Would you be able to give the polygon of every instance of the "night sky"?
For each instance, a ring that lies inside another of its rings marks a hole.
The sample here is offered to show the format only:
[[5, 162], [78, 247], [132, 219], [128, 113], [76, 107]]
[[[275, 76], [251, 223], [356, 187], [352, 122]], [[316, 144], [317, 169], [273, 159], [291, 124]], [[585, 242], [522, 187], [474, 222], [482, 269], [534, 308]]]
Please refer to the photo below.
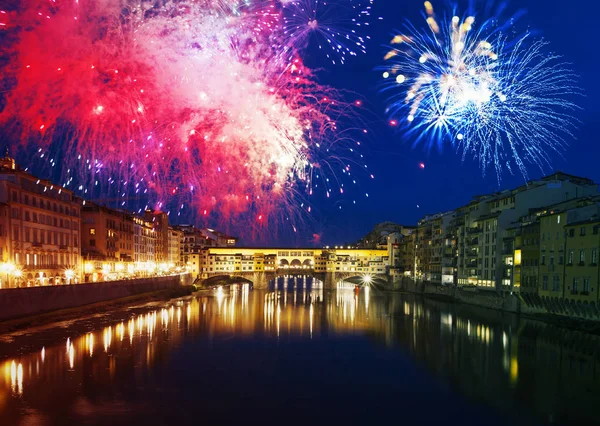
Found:
[[[483, 177], [478, 164], [468, 157], [464, 162], [449, 144], [441, 151], [436, 148], [429, 150], [423, 145], [413, 147], [414, 137], [405, 135], [401, 126], [392, 129], [385, 114], [386, 98], [380, 93], [382, 80], [380, 66], [392, 35], [408, 20], [421, 27], [423, 23], [423, 2], [418, 0], [374, 0], [371, 28], [364, 33], [372, 38], [367, 44], [368, 54], [347, 58], [346, 65], [334, 66], [315, 48], [309, 49], [304, 58], [305, 63], [318, 71], [319, 82], [356, 93], [347, 100], [360, 99], [365, 102], [360, 116], [370, 131], [369, 138], [361, 139], [362, 151], [369, 168], [367, 173], [355, 173], [357, 186], [348, 190], [341, 198], [326, 199], [323, 195], [312, 198], [313, 211], [304, 224], [297, 224], [298, 233], [289, 232], [291, 228], [287, 223], [271, 224], [259, 235], [241, 235], [243, 244], [296, 245], [331, 245], [354, 242], [372, 229], [375, 224], [386, 220], [412, 226], [425, 215], [453, 209], [469, 202], [472, 196], [522, 185], [526, 181], [517, 169], [512, 176], [507, 169], [499, 182], [493, 168]], [[520, 31], [529, 30], [549, 42], [547, 52], [560, 54], [580, 77], [579, 84], [585, 95], [574, 100], [583, 108], [576, 114], [581, 123], [564, 154], [550, 153], [553, 168], [540, 170], [531, 165], [528, 170], [530, 179], [535, 179], [557, 170], [600, 181], [599, 155], [594, 128], [598, 121], [600, 88], [595, 79], [599, 65], [595, 49], [600, 5], [595, 1], [568, 2], [560, 0], [520, 0], [508, 3], [502, 17], [507, 19], [521, 11], [526, 12], [514, 26]], [[31, 153], [21, 151], [16, 156], [25, 168], [31, 160]], [[441, 1], [431, 1], [439, 16], [449, 4]], [[0, 145], [11, 144], [10, 136], [0, 132]], [[468, 1], [458, 1], [460, 15], [464, 14]], [[189, 223], [193, 218], [171, 218], [174, 223]], [[490, 5], [490, 1], [476, 0], [475, 5]], [[49, 178], [59, 183], [58, 177], [49, 174]], [[273, 232], [278, 227], [284, 232]], [[376, 179], [368, 178], [372, 172]]]
[[[520, 186], [526, 182], [517, 170], [513, 176], [506, 170], [499, 185], [495, 172], [490, 169], [484, 178], [477, 163], [467, 158], [463, 164], [459, 155], [449, 146], [441, 152], [436, 149], [429, 151], [422, 145], [412, 148], [413, 139], [404, 136], [401, 128], [391, 129], [385, 120], [385, 98], [380, 92], [381, 72], [373, 70], [381, 64], [386, 49], [382, 46], [389, 42], [394, 29], [399, 29], [406, 18], [421, 25], [422, 1], [376, 1], [375, 14], [385, 17], [383, 21], [376, 21], [367, 57], [352, 58], [344, 67], [328, 68], [323, 77], [330, 73], [342, 85], [352, 88], [370, 101], [369, 109], [383, 121], [371, 124], [377, 135], [369, 143], [369, 166], [376, 175], [375, 182], [364, 178], [362, 182], [368, 190], [369, 200], [340, 210], [335, 206], [324, 206], [323, 241], [334, 244], [357, 239], [369, 231], [374, 224], [388, 220], [412, 226], [425, 215], [453, 209], [469, 202], [472, 196]], [[523, 9], [526, 13], [517, 22], [520, 28], [528, 28], [549, 42], [548, 51], [562, 56], [580, 77], [579, 85], [586, 95], [575, 100], [583, 109], [576, 114], [581, 124], [563, 155], [550, 154], [554, 169], [600, 181], [598, 162], [600, 150], [597, 143], [600, 86], [597, 81], [599, 62], [594, 46], [597, 35], [599, 3], [591, 0], [572, 3], [558, 0], [522, 0], [508, 4], [506, 11], [508, 17]], [[530, 180], [552, 173], [553, 169], [540, 170], [530, 165], [528, 169]], [[432, 1], [435, 10], [440, 12], [444, 3]], [[425, 169], [420, 168], [419, 162], [425, 163]]]

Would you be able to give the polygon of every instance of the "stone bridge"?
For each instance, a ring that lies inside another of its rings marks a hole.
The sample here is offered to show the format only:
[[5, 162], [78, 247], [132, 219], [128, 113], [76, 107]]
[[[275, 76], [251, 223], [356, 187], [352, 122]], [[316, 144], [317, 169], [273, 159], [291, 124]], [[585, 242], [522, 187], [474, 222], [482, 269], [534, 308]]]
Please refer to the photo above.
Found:
[[289, 276], [310, 276], [321, 281], [324, 289], [333, 289], [337, 288], [337, 284], [343, 281], [359, 285], [372, 284], [384, 286], [388, 283], [388, 277], [384, 274], [364, 274], [353, 272], [316, 272], [312, 270], [291, 271], [286, 269], [281, 269], [276, 271], [260, 272], [244, 272], [242, 271], [228, 274], [226, 273], [212, 273], [206, 278], [200, 280], [200, 283], [205, 286], [234, 283], [242, 281], [246, 281], [251, 282], [256, 289], [264, 289], [268, 288], [270, 282], [280, 277]]

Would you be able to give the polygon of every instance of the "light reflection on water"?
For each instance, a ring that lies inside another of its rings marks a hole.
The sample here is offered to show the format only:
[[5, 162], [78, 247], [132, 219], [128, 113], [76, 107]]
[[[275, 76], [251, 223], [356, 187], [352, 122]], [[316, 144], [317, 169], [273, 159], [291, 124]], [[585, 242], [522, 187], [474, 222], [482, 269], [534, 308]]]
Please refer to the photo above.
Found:
[[325, 292], [322, 287], [298, 286], [292, 290], [252, 291], [248, 285], [238, 285], [212, 294], [175, 302], [93, 331], [80, 334], [30, 352], [16, 347], [22, 355], [0, 361], [0, 416], [0, 424], [11, 424], [22, 415], [24, 407], [49, 418], [74, 408], [75, 401], [91, 401], [98, 392], [112, 394], [115, 390], [145, 383], [147, 388], [160, 387], [156, 372], [160, 371], [168, 377], [172, 368], [168, 361], [171, 353], [193, 346], [194, 341], [229, 339], [260, 342], [297, 340], [306, 346], [318, 341], [342, 339], [346, 336], [361, 337], [364, 345], [406, 352], [442, 380], [451, 383], [456, 392], [463, 398], [493, 406], [501, 412], [514, 412], [534, 417], [542, 422], [589, 423], [600, 422], [600, 414], [594, 409], [600, 402], [600, 361], [597, 337], [561, 329], [489, 311], [478, 310], [396, 294], [384, 294], [369, 288], [356, 292], [354, 288]]

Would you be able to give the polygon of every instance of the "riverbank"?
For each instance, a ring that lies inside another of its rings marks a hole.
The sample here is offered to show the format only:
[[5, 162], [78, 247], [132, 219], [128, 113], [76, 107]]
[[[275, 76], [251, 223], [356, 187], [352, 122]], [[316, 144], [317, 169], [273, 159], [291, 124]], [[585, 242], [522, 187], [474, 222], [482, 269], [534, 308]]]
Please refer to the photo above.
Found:
[[17, 288], [9, 288], [0, 290], [0, 321], [8, 320], [42, 314], [70, 308], [74, 308], [112, 300], [120, 299], [140, 294], [175, 288], [184, 285], [190, 285], [190, 274], [178, 274], [166, 276], [142, 278], [138, 279], [66, 285]]
[[186, 285], [155, 291], [137, 294], [130, 296], [95, 303], [71, 308], [60, 309], [50, 312], [1, 321], [0, 322], [0, 335], [17, 331], [36, 327], [40, 327], [66, 321], [70, 321], [78, 319], [85, 315], [88, 317], [116, 310], [133, 305], [149, 304], [153, 302], [163, 302], [174, 299], [192, 295], [195, 291], [195, 287]]

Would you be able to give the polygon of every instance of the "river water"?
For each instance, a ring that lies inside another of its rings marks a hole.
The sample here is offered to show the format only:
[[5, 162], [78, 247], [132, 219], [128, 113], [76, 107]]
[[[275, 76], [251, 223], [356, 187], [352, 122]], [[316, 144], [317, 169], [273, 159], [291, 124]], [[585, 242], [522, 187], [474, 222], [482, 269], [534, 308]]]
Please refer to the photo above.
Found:
[[221, 292], [147, 306], [139, 306], [11, 334], [0, 335], [0, 425], [92, 425], [307, 424], [437, 424], [484, 425], [600, 424], [600, 347], [599, 338], [502, 313], [420, 298], [412, 295], [346, 288], [328, 292], [304, 280], [290, 288], [267, 291], [251, 290], [246, 284]]

